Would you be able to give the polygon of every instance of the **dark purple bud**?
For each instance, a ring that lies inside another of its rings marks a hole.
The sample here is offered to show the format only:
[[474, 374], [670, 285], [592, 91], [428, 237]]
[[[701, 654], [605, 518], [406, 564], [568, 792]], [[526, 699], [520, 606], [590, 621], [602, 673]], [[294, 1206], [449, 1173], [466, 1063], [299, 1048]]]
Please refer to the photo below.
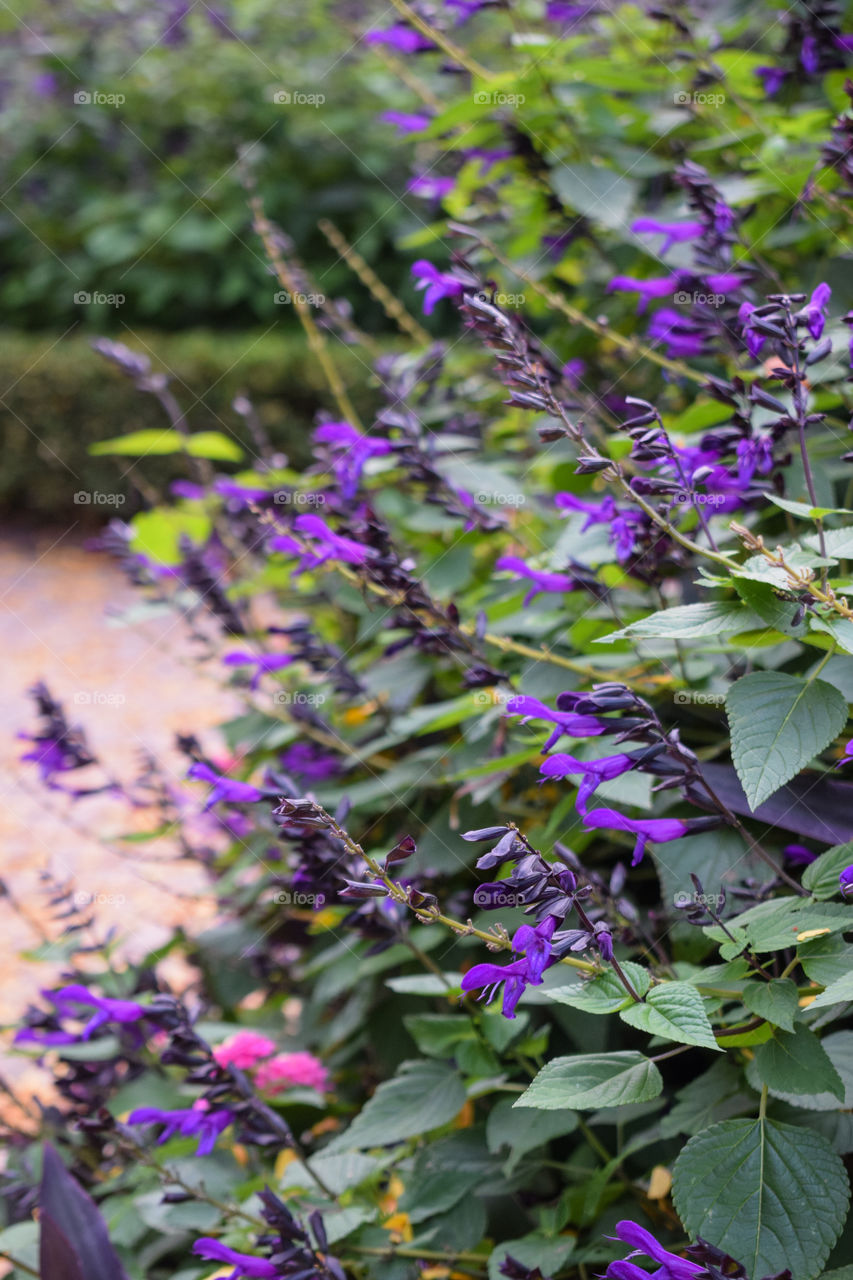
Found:
[[385, 897], [389, 890], [383, 885], [345, 880], [345, 887], [342, 891], [342, 896], [362, 900]]
[[405, 836], [387, 855], [385, 861], [386, 868], [398, 863], [404, 862], [416, 852], [416, 843], [413, 837], [409, 836]]
[[506, 834], [510, 829], [504, 826], [497, 826], [480, 829], [475, 829], [462, 834], [462, 839], [469, 842], [483, 842], [498, 838]]

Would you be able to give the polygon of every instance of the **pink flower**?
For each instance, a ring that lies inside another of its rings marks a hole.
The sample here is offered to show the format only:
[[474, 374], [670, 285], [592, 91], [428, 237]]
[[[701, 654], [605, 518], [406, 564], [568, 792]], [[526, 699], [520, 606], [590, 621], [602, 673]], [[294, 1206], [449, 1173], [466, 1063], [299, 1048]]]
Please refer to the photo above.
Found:
[[241, 1030], [213, 1049], [213, 1057], [220, 1066], [233, 1066], [240, 1070], [247, 1070], [255, 1066], [261, 1059], [266, 1058], [275, 1052], [277, 1046], [271, 1039], [250, 1030]]
[[260, 1089], [275, 1093], [292, 1086], [305, 1086], [324, 1092], [328, 1086], [328, 1072], [325, 1066], [308, 1051], [278, 1054], [260, 1066], [256, 1075], [256, 1084]]

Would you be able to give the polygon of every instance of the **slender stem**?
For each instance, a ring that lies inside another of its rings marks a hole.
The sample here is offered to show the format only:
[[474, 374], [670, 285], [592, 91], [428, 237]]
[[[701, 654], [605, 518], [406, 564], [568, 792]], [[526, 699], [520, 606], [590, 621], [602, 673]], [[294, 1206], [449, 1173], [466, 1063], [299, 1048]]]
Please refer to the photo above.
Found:
[[474, 76], [486, 81], [492, 80], [494, 75], [440, 31], [423, 18], [403, 0], [392, 0], [392, 3], [399, 13], [411, 23], [418, 31], [436, 44], [452, 59], [460, 64]]

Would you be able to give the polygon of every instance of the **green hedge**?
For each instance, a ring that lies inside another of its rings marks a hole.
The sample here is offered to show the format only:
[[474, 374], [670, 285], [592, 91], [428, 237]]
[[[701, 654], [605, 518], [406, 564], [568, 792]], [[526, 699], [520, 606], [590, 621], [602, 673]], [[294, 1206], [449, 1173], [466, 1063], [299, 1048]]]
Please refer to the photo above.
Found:
[[[8, 332], [0, 335], [0, 434], [4, 460], [0, 473], [0, 509], [65, 520], [72, 510], [80, 517], [88, 513], [73, 502], [77, 491], [126, 494], [122, 512], [132, 511], [136, 497], [126, 458], [90, 457], [89, 445], [133, 430], [168, 426], [168, 419], [155, 399], [136, 390], [130, 380], [90, 348], [89, 339], [78, 334], [64, 338]], [[218, 333], [195, 330], [179, 334], [145, 332], [126, 338], [127, 345], [150, 356], [154, 367], [172, 374], [174, 392], [187, 411], [191, 428], [225, 430], [248, 443], [247, 428], [231, 406], [236, 394], [248, 393], [272, 442], [298, 464], [308, 460], [308, 436], [318, 408], [334, 408], [320, 370], [301, 337], [265, 332]], [[332, 338], [337, 348], [335, 355], [357, 410], [368, 412], [376, 397], [366, 364]], [[182, 472], [175, 459], [147, 459], [145, 481], [161, 485]]]

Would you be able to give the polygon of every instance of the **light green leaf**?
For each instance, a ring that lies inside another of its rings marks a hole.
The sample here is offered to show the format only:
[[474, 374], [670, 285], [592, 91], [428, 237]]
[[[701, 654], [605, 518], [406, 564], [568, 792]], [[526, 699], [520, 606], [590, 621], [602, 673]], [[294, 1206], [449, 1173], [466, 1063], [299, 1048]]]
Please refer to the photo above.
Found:
[[794, 1030], [794, 1020], [799, 1011], [799, 997], [797, 985], [790, 979], [778, 979], [768, 983], [759, 981], [747, 982], [743, 988], [743, 1003], [750, 1012], [790, 1032]]
[[654, 613], [600, 639], [596, 642], [602, 644], [628, 638], [666, 638], [671, 639], [708, 637], [713, 639], [761, 628], [763, 619], [749, 609], [736, 602], [703, 602], [673, 608]]
[[187, 452], [190, 456], [218, 461], [240, 461], [243, 457], [243, 450], [236, 441], [220, 432], [202, 431], [185, 436], [173, 429], [147, 429], [129, 433], [110, 440], [98, 442], [90, 446], [89, 452], [94, 456], [115, 455], [140, 457], [170, 455]]
[[803, 886], [809, 890], [816, 899], [828, 899], [840, 893], [839, 874], [853, 863], [853, 841], [831, 847], [827, 850], [805, 869], [802, 878]]
[[807, 898], [789, 897], [762, 902], [726, 923], [726, 930], [735, 936], [736, 942], [732, 944], [726, 931], [717, 925], [705, 926], [703, 931], [720, 944], [722, 956], [728, 960], [748, 946], [758, 953], [785, 949], [800, 941], [809, 941], [800, 935], [826, 929], [830, 934], [851, 928], [851, 912], [849, 906], [833, 903], [819, 903]]
[[628, 230], [628, 224], [636, 195], [637, 183], [632, 180], [604, 167], [583, 163], [558, 166], [552, 171], [551, 181], [561, 199], [573, 209], [614, 230]]
[[[853, 1106], [853, 1031], [843, 1031], [827, 1035], [821, 1043], [824, 1052], [844, 1085], [844, 1096], [840, 1103], [836, 1092], [796, 1092], [768, 1086], [768, 1090], [773, 1096], [798, 1108], [813, 1112], [838, 1112], [841, 1106], [847, 1114]], [[753, 1088], [760, 1089], [761, 1083], [754, 1060], [747, 1064], [746, 1076]]]
[[441, 1062], [420, 1060], [403, 1063], [394, 1077], [380, 1085], [348, 1129], [331, 1143], [326, 1151], [381, 1146], [438, 1128], [452, 1121], [465, 1103], [466, 1093], [462, 1080], [458, 1073]]
[[711, 1025], [706, 1014], [702, 997], [694, 986], [687, 982], [665, 982], [649, 991], [642, 1003], [635, 1003], [619, 1012], [622, 1020], [634, 1027], [677, 1042], [721, 1051], [715, 1039]]
[[809, 1008], [817, 1008], [853, 1000], [853, 971], [849, 971], [832, 983], [810, 1003]]
[[516, 1110], [512, 1098], [503, 1098], [490, 1111], [486, 1127], [486, 1139], [490, 1153], [498, 1154], [503, 1148], [510, 1148], [510, 1153], [505, 1167], [509, 1173], [526, 1153], [546, 1144], [552, 1139], [572, 1132], [577, 1128], [578, 1118], [575, 1112], [568, 1110], [558, 1116], [547, 1113], [530, 1115], [528, 1110]]
[[794, 1280], [813, 1280], [820, 1272], [845, 1222], [849, 1201], [849, 1186], [844, 1166], [825, 1138], [810, 1130], [765, 1119], [730, 1119], [710, 1127], [688, 1141], [673, 1168], [673, 1196], [676, 1209], [691, 1237], [702, 1236], [744, 1263], [750, 1277], [757, 1278], [790, 1268]]
[[780, 672], [764, 671], [747, 675], [736, 682], [727, 694], [726, 705], [731, 732], [732, 758], [749, 803], [753, 810], [792, 778], [836, 737], [847, 721], [848, 709], [846, 700], [838, 690], [821, 680], [807, 682]]
[[783, 498], [769, 493], [765, 496], [771, 502], [782, 509], [795, 515], [815, 519], [821, 519], [827, 515], [836, 514], [846, 515], [853, 514], [853, 510], [813, 506], [808, 504]]
[[655, 1064], [636, 1051], [615, 1052], [557, 1058], [548, 1063], [538, 1074], [526, 1091], [514, 1105], [545, 1110], [589, 1110], [651, 1100], [661, 1093], [663, 1086], [662, 1078]]
[[[632, 1000], [614, 972], [609, 971], [589, 981], [577, 983], [549, 990], [548, 997], [554, 1002], [567, 1005], [589, 1013], [606, 1014], [618, 1011]], [[630, 961], [622, 961], [621, 967], [638, 994], [643, 995], [648, 991], [650, 980], [648, 970]]]

